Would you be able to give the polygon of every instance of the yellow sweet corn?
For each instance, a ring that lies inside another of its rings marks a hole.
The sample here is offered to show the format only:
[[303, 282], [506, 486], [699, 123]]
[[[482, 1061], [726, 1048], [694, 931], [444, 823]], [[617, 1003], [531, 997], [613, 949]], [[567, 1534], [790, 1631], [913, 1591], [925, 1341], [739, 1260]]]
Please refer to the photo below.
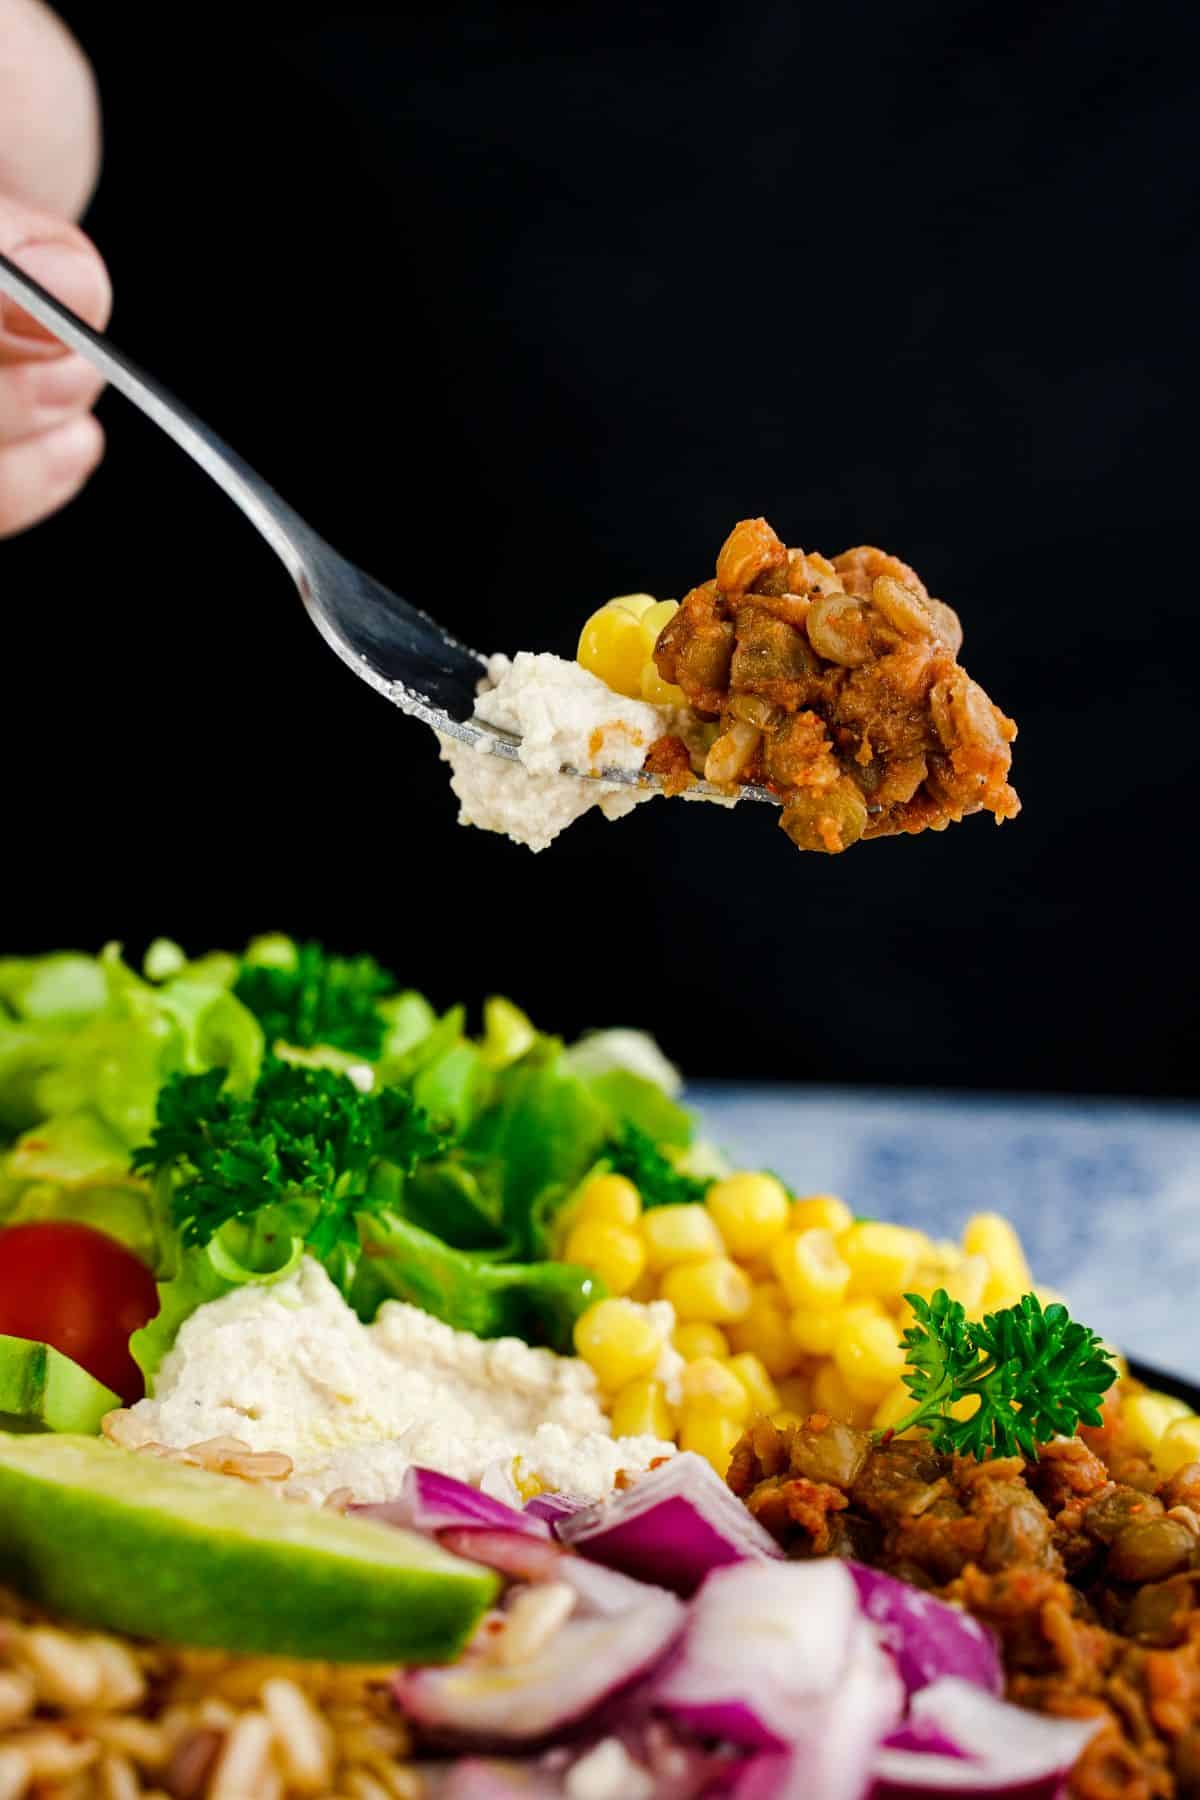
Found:
[[881, 1399], [872, 1417], [872, 1427], [881, 1430], [889, 1430], [915, 1409], [917, 1403], [907, 1388], [898, 1381]]
[[968, 1318], [975, 1318], [980, 1315], [984, 1307], [989, 1274], [989, 1268], [986, 1259], [979, 1254], [963, 1255], [954, 1267], [948, 1270], [942, 1283], [950, 1298], [961, 1303]]
[[818, 1310], [836, 1307], [846, 1294], [851, 1274], [850, 1267], [840, 1254], [831, 1233], [826, 1228], [814, 1227], [796, 1234], [790, 1234], [780, 1239], [771, 1249], [770, 1260], [778, 1278], [794, 1308]]
[[780, 1430], [797, 1427], [803, 1425], [806, 1417], [784, 1408], [772, 1415], [771, 1422]]
[[606, 1298], [595, 1303], [577, 1319], [574, 1329], [575, 1349], [593, 1370], [601, 1387], [614, 1393], [639, 1377], [651, 1375], [663, 1348], [663, 1339], [644, 1309], [627, 1298]]
[[812, 1410], [811, 1397], [812, 1382], [809, 1376], [795, 1374], [783, 1378], [776, 1384], [779, 1398], [782, 1408], [796, 1414], [802, 1419]]
[[792, 1203], [789, 1225], [792, 1230], [801, 1231], [813, 1228], [822, 1228], [832, 1233], [835, 1238], [852, 1226], [853, 1219], [850, 1209], [841, 1199], [831, 1195], [817, 1194], [796, 1198]]
[[852, 1225], [838, 1240], [838, 1250], [851, 1271], [847, 1293], [854, 1298], [870, 1296], [887, 1298], [898, 1297], [906, 1290], [917, 1267], [923, 1244], [920, 1235], [903, 1227], [876, 1221], [863, 1221]]
[[641, 697], [641, 677], [646, 658], [645, 638], [640, 626], [641, 617], [655, 604], [651, 596], [629, 595], [608, 602], [589, 617], [582, 628], [577, 651], [577, 662], [616, 692], [635, 699]]
[[727, 1335], [733, 1350], [738, 1353], [751, 1353], [758, 1357], [772, 1377], [786, 1375], [796, 1364], [797, 1352], [789, 1326], [789, 1303], [782, 1287], [773, 1281], [753, 1285], [748, 1310], [742, 1319], [729, 1325]]
[[1139, 1449], [1152, 1452], [1174, 1422], [1193, 1416], [1184, 1402], [1167, 1395], [1151, 1391], [1133, 1393], [1125, 1399], [1122, 1406], [1122, 1418], [1130, 1441]]
[[833, 1350], [835, 1365], [854, 1397], [877, 1404], [884, 1394], [898, 1381], [906, 1363], [905, 1353], [897, 1338], [893, 1321], [857, 1313], [843, 1320]]
[[713, 1256], [704, 1261], [678, 1264], [666, 1271], [661, 1284], [661, 1296], [672, 1303], [680, 1322], [702, 1321], [720, 1324], [732, 1324], [745, 1317], [750, 1307], [752, 1286], [742, 1271], [729, 1258]]
[[652, 659], [656, 642], [662, 631], [678, 611], [679, 603], [674, 600], [664, 600], [651, 603], [640, 615], [640, 625], [645, 645], [645, 652], [647, 659]]
[[851, 1392], [835, 1363], [830, 1361], [822, 1364], [813, 1378], [811, 1395], [812, 1409], [864, 1429], [870, 1425], [875, 1407], [875, 1402], [865, 1401]]
[[839, 1309], [816, 1312], [803, 1308], [792, 1313], [789, 1322], [789, 1334], [794, 1354], [825, 1357], [831, 1355], [841, 1322]]
[[640, 698], [652, 705], [663, 707], [684, 707], [688, 700], [682, 689], [663, 680], [653, 660], [644, 663], [640, 679]]
[[663, 1385], [649, 1377], [641, 1377], [623, 1386], [612, 1400], [611, 1423], [614, 1436], [621, 1437], [646, 1435], [670, 1441], [674, 1435], [674, 1423]]
[[698, 1321], [693, 1321], [685, 1324], [677, 1325], [672, 1336], [673, 1346], [686, 1361], [692, 1361], [702, 1356], [712, 1357], [722, 1361], [727, 1360], [730, 1353], [730, 1343], [725, 1333], [715, 1324]]
[[686, 1203], [653, 1208], [642, 1216], [641, 1231], [646, 1250], [648, 1267], [653, 1271], [662, 1270], [676, 1264], [722, 1256], [725, 1247], [716, 1225], [704, 1206]]
[[724, 1415], [745, 1424], [751, 1410], [751, 1401], [746, 1387], [729, 1367], [713, 1358], [701, 1357], [686, 1366], [680, 1379], [682, 1406], [686, 1412], [707, 1411]]
[[694, 1452], [706, 1458], [723, 1480], [728, 1471], [732, 1451], [742, 1433], [742, 1426], [734, 1420], [706, 1410], [698, 1411], [689, 1408], [684, 1411], [679, 1431], [678, 1442], [681, 1449]]
[[968, 1255], [982, 1255], [989, 1267], [989, 1276], [983, 1299], [984, 1305], [990, 1310], [1013, 1302], [1032, 1288], [1032, 1279], [1019, 1238], [1010, 1223], [997, 1213], [984, 1213], [972, 1216], [963, 1232], [963, 1249]]
[[713, 1184], [707, 1193], [705, 1204], [731, 1254], [739, 1258], [755, 1257], [767, 1250], [786, 1230], [789, 1217], [789, 1203], [786, 1191], [774, 1175], [746, 1172], [733, 1175]]
[[780, 1395], [766, 1368], [760, 1359], [752, 1353], [742, 1352], [730, 1358], [725, 1366], [743, 1386], [748, 1397], [751, 1413], [773, 1414], [781, 1405]]
[[612, 1295], [625, 1295], [635, 1286], [647, 1266], [645, 1245], [636, 1232], [598, 1218], [584, 1218], [576, 1223], [568, 1234], [563, 1250], [564, 1261], [578, 1263], [595, 1271]]
[[1200, 1417], [1190, 1414], [1172, 1421], [1153, 1449], [1152, 1454], [1156, 1468], [1165, 1479], [1171, 1477], [1188, 1463], [1200, 1461]]
[[637, 1187], [624, 1176], [612, 1173], [606, 1173], [594, 1177], [586, 1183], [579, 1195], [573, 1214], [574, 1222], [593, 1219], [627, 1228], [636, 1227], [641, 1215], [641, 1200]]
[[539, 1476], [528, 1468], [522, 1457], [518, 1456], [513, 1459], [512, 1472], [513, 1481], [522, 1500], [526, 1502], [535, 1498], [546, 1490], [545, 1485]]

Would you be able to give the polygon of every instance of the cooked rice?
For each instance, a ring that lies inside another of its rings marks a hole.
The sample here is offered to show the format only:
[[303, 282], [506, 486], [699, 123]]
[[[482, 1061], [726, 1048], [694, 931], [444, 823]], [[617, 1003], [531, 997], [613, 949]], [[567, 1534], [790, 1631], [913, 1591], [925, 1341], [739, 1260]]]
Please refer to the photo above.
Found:
[[348, 1666], [173, 1648], [58, 1624], [10, 1592], [0, 1589], [0, 1800], [301, 1800], [419, 1800], [422, 1782], [404, 1762], [410, 1748], [406, 1730], [390, 1699], [391, 1668]]

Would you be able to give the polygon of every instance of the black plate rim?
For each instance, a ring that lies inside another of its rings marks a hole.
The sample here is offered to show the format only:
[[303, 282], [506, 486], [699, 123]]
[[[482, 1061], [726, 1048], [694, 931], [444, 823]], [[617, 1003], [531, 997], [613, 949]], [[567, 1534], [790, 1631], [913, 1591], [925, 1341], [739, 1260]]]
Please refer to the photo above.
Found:
[[1137, 1360], [1131, 1360], [1129, 1364], [1130, 1372], [1135, 1378], [1154, 1390], [1165, 1393], [1183, 1401], [1195, 1411], [1200, 1412], [1200, 1386], [1181, 1377], [1161, 1370]]

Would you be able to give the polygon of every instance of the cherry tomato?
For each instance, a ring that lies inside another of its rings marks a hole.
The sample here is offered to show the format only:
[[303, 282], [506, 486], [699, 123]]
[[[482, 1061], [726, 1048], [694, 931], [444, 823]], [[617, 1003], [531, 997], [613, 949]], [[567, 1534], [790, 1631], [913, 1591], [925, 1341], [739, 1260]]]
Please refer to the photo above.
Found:
[[75, 1361], [129, 1404], [144, 1395], [143, 1377], [128, 1349], [129, 1335], [157, 1313], [159, 1304], [155, 1281], [150, 1269], [116, 1240], [91, 1227], [77, 1223], [48, 1221], [14, 1225], [0, 1230], [0, 1333], [46, 1342]]

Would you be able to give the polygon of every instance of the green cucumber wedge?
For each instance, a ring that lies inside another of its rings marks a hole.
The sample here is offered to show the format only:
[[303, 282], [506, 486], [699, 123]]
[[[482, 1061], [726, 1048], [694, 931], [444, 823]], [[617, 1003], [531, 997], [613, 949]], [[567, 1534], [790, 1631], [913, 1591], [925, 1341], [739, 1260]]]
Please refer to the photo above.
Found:
[[119, 1449], [100, 1439], [73, 1436], [0, 1435], [0, 1581], [70, 1620], [182, 1645], [344, 1662], [421, 1662], [453, 1659], [495, 1597], [499, 1579], [481, 1566], [452, 1556], [433, 1541], [405, 1531], [293, 1502], [226, 1476]]
[[42, 1342], [0, 1334], [0, 1431], [16, 1432], [37, 1431], [88, 1433], [98, 1433], [104, 1414], [122, 1405], [120, 1398], [67, 1356]]

